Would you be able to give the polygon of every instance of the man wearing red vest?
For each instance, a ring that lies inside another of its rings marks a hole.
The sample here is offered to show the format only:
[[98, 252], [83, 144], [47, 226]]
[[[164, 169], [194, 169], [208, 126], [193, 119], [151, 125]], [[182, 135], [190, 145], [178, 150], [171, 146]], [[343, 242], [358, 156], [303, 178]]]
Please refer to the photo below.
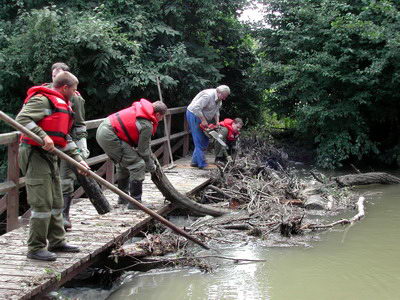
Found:
[[19, 165], [26, 179], [27, 198], [31, 209], [27, 258], [49, 261], [54, 261], [57, 257], [54, 252], [79, 252], [79, 248], [66, 243], [62, 216], [63, 202], [57, 156], [51, 153], [56, 147], [68, 154], [87, 168], [89, 167], [83, 160], [69, 134], [72, 125], [73, 113], [70, 104], [70, 97], [76, 92], [78, 80], [74, 75], [68, 72], [62, 72], [55, 78], [53, 88], [47, 88], [43, 86], [37, 86], [29, 89], [23, 107], [15, 120], [36, 134], [43, 139], [44, 143], [43, 147], [27, 136], [22, 135], [19, 150]]
[[228, 149], [224, 148], [218, 143], [215, 144], [215, 152], [216, 156], [215, 161], [216, 163], [220, 162], [225, 164], [227, 160], [231, 160], [231, 156], [236, 153], [236, 143], [238, 136], [239, 138], [240, 131], [243, 125], [243, 120], [239, 118], [231, 119], [227, 118], [218, 124], [220, 125], [218, 130], [219, 134], [223, 137], [220, 138], [228, 145]]
[[[73, 123], [70, 134], [77, 146], [83, 159], [87, 159], [90, 153], [88, 149], [86, 140], [88, 135], [85, 120], [85, 101], [79, 92], [77, 90], [70, 100], [74, 115]], [[63, 196], [64, 204], [63, 216], [64, 218], [64, 227], [66, 230], [71, 228], [72, 226], [69, 215], [70, 207], [72, 203], [74, 188], [74, 183], [77, 179], [72, 169], [66, 161], [62, 160], [60, 164], [60, 172]], [[52, 81], [61, 72], [70, 70], [69, 66], [62, 62], [58, 62], [53, 64], [51, 68], [52, 74]], [[49, 88], [53, 88], [53, 83], [46, 83], [42, 85]]]
[[[117, 174], [118, 188], [127, 193], [136, 200], [141, 202], [142, 194], [142, 185], [146, 171], [153, 172], [155, 168], [154, 162], [151, 157], [152, 152], [150, 146], [151, 137], [156, 131], [158, 125], [167, 111], [167, 107], [163, 102], [159, 101], [152, 103], [145, 99], [139, 101], [133, 102], [132, 106], [112, 114], [101, 123], [96, 134], [96, 139], [98, 143], [104, 151], [117, 166]], [[126, 204], [125, 199], [119, 198], [118, 204]], [[135, 206], [129, 202], [128, 209], [135, 209]]]

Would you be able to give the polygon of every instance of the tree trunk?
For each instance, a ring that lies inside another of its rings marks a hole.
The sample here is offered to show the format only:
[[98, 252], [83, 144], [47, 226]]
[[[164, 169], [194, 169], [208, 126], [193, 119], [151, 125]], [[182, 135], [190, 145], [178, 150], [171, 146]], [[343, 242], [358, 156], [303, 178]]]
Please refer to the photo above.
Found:
[[383, 172], [371, 172], [369, 173], [355, 174], [339, 176], [332, 179], [341, 187], [350, 186], [362, 185], [375, 184], [400, 184], [400, 178]]
[[205, 205], [200, 204], [192, 200], [188, 197], [178, 192], [173, 186], [169, 180], [163, 172], [159, 164], [156, 161], [156, 170], [151, 174], [151, 178], [154, 183], [166, 199], [179, 207], [187, 209], [197, 214], [203, 215], [220, 216], [229, 213], [229, 211], [223, 209], [215, 208]]
[[99, 185], [93, 178], [79, 174], [75, 166], [69, 164], [69, 166], [75, 174], [79, 183], [84, 190], [87, 196], [99, 214], [105, 214], [111, 211], [111, 207], [108, 201], [104, 195]]

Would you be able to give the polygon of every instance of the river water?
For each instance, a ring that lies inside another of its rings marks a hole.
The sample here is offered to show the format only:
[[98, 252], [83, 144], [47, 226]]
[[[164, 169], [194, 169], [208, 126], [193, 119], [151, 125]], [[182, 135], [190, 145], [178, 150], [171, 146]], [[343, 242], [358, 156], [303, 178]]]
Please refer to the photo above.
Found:
[[[85, 300], [100, 299], [118, 300], [123, 299], [141, 299], [145, 300], [160, 299], [284, 299], [400, 299], [400, 185], [368, 187], [369, 196], [366, 197], [366, 217], [350, 227], [340, 227], [318, 234], [317, 238], [303, 246], [284, 248], [271, 248], [253, 244], [237, 247], [222, 246], [222, 255], [232, 257], [252, 259], [265, 259], [266, 263], [236, 264], [230, 261], [219, 261], [221, 265], [212, 273], [203, 273], [194, 269], [179, 269], [155, 270], [145, 273], [127, 273], [122, 283], [118, 283], [111, 291], [88, 289], [65, 289], [61, 291], [72, 298]], [[335, 216], [334, 220], [356, 214], [356, 210], [347, 216]]]

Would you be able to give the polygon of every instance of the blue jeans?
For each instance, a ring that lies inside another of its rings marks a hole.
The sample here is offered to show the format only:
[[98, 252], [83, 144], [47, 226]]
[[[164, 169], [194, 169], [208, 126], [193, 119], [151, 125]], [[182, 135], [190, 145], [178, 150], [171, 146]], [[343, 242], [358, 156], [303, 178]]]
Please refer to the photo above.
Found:
[[186, 116], [193, 139], [194, 145], [195, 146], [192, 158], [192, 164], [196, 164], [198, 167], [203, 168], [207, 166], [207, 162], [206, 162], [204, 153], [207, 148], [209, 143], [209, 139], [204, 133], [199, 126], [201, 122], [200, 118], [191, 112], [187, 110], [186, 112]]

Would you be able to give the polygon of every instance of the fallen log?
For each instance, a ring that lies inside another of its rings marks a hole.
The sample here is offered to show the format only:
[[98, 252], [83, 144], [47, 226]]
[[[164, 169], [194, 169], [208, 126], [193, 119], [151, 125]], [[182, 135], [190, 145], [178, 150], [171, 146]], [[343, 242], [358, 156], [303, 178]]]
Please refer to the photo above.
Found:
[[340, 176], [333, 178], [333, 181], [337, 183], [341, 187], [361, 185], [378, 184], [400, 184], [400, 178], [383, 172], [369, 172], [371, 173], [353, 174]]
[[301, 230], [308, 229], [313, 229], [311, 230], [318, 229], [324, 229], [331, 228], [337, 225], [340, 225], [353, 224], [365, 216], [365, 212], [364, 207], [365, 198], [361, 196], [357, 201], [357, 205], [358, 213], [350, 219], [343, 219], [327, 224], [307, 224], [301, 227]]
[[75, 166], [69, 164], [69, 166], [76, 176], [79, 183], [81, 185], [90, 201], [93, 205], [99, 214], [105, 214], [111, 211], [111, 207], [109, 203], [103, 193], [100, 186], [93, 178], [89, 177], [79, 174]]
[[194, 201], [185, 195], [179, 193], [171, 183], [162, 170], [161, 166], [155, 158], [156, 170], [151, 173], [151, 178], [153, 182], [157, 187], [166, 199], [181, 208], [189, 209], [191, 211], [200, 215], [221, 216], [231, 212], [228, 210], [222, 209], [200, 204]]

